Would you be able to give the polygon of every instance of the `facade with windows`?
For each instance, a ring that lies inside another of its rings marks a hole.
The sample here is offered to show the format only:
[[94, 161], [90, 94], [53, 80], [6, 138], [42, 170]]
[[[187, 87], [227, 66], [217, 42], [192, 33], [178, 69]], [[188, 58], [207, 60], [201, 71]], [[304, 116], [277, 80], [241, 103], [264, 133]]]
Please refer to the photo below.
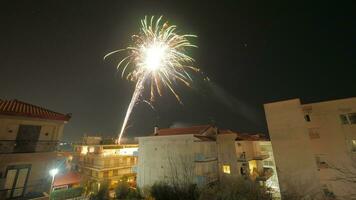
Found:
[[44, 192], [49, 192], [50, 182], [49, 172], [56, 160], [56, 150], [57, 144], [62, 135], [64, 124], [69, 121], [70, 115], [66, 115], [51, 111], [47, 109], [16, 100], [0, 100], [0, 197], [7, 199], [18, 198], [22, 199], [28, 196], [39, 196]]
[[278, 180], [276, 175], [272, 148], [269, 141], [256, 135], [240, 134], [227, 130], [219, 130], [216, 126], [207, 125], [205, 126], [196, 126], [185, 128], [175, 128], [161, 129], [155, 128], [155, 132], [153, 136], [139, 137], [139, 147], [137, 183], [139, 187], [151, 186], [155, 183], [161, 181], [173, 184], [180, 183], [195, 183], [200, 186], [212, 183], [225, 178], [234, 177], [249, 177], [263, 184], [267, 184], [274, 189], [275, 193], [279, 193]]
[[265, 110], [270, 137], [273, 147], [276, 164], [278, 168], [278, 176], [282, 192], [304, 194], [307, 196], [315, 198], [338, 198], [351, 199], [356, 198], [356, 183], [355, 185], [356, 166], [356, 98], [343, 99], [307, 104], [302, 104], [299, 99], [290, 100], [265, 104]]
[[130, 184], [135, 185], [136, 177], [137, 149], [138, 144], [103, 144], [101, 137], [83, 137], [83, 143], [79, 145], [75, 145], [75, 151], [73, 155], [73, 161], [74, 167], [82, 176], [82, 183], [90, 189], [90, 191], [97, 192], [104, 183], [110, 189], [114, 189], [120, 180], [126, 179]]

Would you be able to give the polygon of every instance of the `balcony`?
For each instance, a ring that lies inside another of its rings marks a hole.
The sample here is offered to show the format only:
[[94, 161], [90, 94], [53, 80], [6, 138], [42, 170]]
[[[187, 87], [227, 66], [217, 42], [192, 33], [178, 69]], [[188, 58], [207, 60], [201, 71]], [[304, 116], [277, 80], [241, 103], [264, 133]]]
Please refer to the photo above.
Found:
[[253, 160], [264, 160], [270, 157], [268, 156], [270, 155], [264, 154], [260, 154], [262, 155], [255, 155], [253, 158]]
[[194, 159], [195, 162], [205, 162], [216, 161], [217, 159], [215, 155], [207, 155], [200, 153], [196, 153]]
[[4, 154], [7, 153], [25, 153], [44, 152], [52, 152], [56, 150], [58, 143], [58, 141], [48, 140], [0, 140], [0, 153]]
[[263, 168], [263, 170], [256, 179], [256, 180], [261, 181], [266, 181], [272, 176], [273, 176], [274, 173], [272, 168]]
[[268, 156], [270, 155], [264, 154], [260, 154], [251, 156], [247, 156], [246, 153], [241, 153], [237, 160], [239, 161], [237, 162], [247, 162], [251, 160], [264, 160], [270, 157]]

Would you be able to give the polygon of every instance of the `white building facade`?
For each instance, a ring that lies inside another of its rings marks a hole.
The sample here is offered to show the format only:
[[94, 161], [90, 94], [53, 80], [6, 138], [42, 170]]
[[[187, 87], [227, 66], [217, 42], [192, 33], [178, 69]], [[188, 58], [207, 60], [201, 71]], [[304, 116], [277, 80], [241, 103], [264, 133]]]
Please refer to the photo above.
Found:
[[349, 98], [337, 100], [306, 104], [302, 104], [299, 99], [294, 99], [285, 101], [270, 103], [264, 105], [270, 137], [276, 162], [282, 194], [296, 193], [307, 198], [320, 199], [326, 198], [345, 199], [356, 199], [356, 109], [356, 98]]
[[195, 183], [199, 186], [203, 186], [210, 183], [229, 177], [233, 177], [248, 176], [255, 180], [274, 188], [277, 193], [279, 191], [278, 180], [276, 174], [272, 149], [270, 142], [257, 136], [242, 135], [228, 130], [220, 130], [216, 127], [208, 125], [206, 126], [197, 126], [185, 128], [160, 129], [156, 131], [155, 135], [146, 137], [138, 137], [139, 145], [137, 183], [140, 188], [148, 187], [158, 182], [177, 183]]

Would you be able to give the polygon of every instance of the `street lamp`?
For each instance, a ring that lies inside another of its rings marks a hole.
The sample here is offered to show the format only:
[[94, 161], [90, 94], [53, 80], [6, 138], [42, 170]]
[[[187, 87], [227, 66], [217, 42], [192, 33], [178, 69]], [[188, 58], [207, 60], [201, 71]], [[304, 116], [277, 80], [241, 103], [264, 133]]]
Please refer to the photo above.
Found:
[[53, 187], [55, 177], [58, 172], [58, 169], [56, 168], [52, 169], [49, 171], [49, 172], [52, 177], [51, 185], [49, 193], [49, 196], [51, 194]]

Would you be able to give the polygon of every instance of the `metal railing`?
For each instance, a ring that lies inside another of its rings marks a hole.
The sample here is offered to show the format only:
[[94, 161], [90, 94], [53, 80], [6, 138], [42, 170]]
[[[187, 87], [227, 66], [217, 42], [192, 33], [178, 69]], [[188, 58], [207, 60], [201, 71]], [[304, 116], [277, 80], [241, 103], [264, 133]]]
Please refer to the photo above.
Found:
[[45, 152], [52, 152], [56, 150], [57, 149], [58, 141], [48, 140], [0, 140], [0, 154], [13, 153], [24, 153]]

